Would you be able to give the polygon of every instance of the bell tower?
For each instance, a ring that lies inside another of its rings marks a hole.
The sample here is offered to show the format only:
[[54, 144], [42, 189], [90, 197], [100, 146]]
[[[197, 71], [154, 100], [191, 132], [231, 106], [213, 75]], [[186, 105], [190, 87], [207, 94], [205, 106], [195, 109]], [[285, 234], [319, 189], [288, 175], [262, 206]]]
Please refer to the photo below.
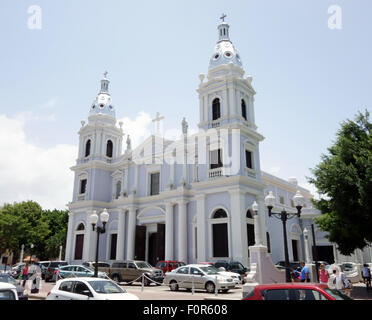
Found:
[[221, 17], [222, 22], [218, 26], [218, 40], [209, 63], [209, 67], [206, 82], [204, 73], [199, 76], [200, 82], [198, 90], [200, 103], [200, 119], [199, 128], [206, 130], [219, 127], [227, 126], [231, 124], [236, 124], [256, 130], [254, 114], [254, 96], [256, 92], [251, 85], [252, 77], [244, 78], [244, 71], [240, 55], [230, 39], [230, 28], [229, 24], [225, 22], [226, 14]]
[[[115, 111], [109, 91], [109, 85], [110, 81], [107, 77], [107, 72], [105, 72], [104, 77], [101, 81], [101, 89], [91, 105], [88, 122], [81, 121], [81, 127], [79, 131], [79, 147], [77, 165], [71, 169], [75, 172], [74, 201], [90, 200], [111, 201], [111, 189], [107, 186], [111, 186], [111, 175], [112, 171], [110, 167], [113, 162], [122, 155], [122, 148], [123, 132], [122, 123], [120, 122], [117, 128], [116, 121]], [[107, 187], [103, 190], [99, 189], [101, 184]], [[99, 183], [94, 179], [98, 179], [102, 182]]]

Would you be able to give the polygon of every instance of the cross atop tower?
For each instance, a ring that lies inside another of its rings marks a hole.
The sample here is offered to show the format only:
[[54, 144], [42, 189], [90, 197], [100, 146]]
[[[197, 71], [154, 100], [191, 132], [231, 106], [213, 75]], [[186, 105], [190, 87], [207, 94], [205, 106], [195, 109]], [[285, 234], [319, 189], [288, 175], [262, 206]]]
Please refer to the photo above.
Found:
[[106, 79], [107, 77], [108, 72], [106, 70], [103, 74]]
[[228, 16], [227, 15], [223, 13], [221, 17], [220, 18], [224, 23], [224, 19]]
[[155, 133], [156, 135], [160, 135], [160, 123], [164, 118], [164, 116], [160, 116], [160, 114], [158, 111], [156, 114], [156, 118], [151, 121], [155, 123], [156, 130], [155, 128]]

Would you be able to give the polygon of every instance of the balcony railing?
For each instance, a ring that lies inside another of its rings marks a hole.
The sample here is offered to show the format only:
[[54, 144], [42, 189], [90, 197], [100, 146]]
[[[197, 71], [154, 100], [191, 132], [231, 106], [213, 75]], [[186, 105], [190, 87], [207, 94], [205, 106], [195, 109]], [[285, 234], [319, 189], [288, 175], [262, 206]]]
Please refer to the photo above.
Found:
[[222, 168], [223, 170], [222, 166], [221, 168], [210, 169], [208, 172], [209, 178], [212, 179], [216, 178], [224, 176], [223, 175], [223, 173]]

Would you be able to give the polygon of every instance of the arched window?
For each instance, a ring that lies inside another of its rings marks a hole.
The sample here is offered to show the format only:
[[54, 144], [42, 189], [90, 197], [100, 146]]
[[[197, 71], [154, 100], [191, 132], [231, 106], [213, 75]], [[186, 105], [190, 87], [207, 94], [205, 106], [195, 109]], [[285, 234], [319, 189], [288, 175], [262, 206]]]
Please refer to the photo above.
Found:
[[111, 140], [108, 140], [107, 143], [106, 152], [106, 156], [112, 158], [113, 152], [113, 144]]
[[121, 181], [118, 181], [116, 185], [116, 198], [117, 200], [120, 196], [121, 190]]
[[77, 228], [76, 230], [78, 231], [82, 231], [85, 230], [85, 227], [83, 223], [80, 223]]
[[90, 154], [91, 145], [91, 141], [90, 139], [86, 142], [85, 151], [85, 157], [89, 156]]
[[214, 219], [216, 219], [227, 218], [227, 214], [226, 214], [225, 210], [221, 209], [219, 209], [214, 213], [213, 218]]
[[220, 100], [219, 98], [215, 98], [213, 101], [212, 106], [212, 120], [216, 120], [220, 118], [221, 117], [220, 106]]
[[228, 242], [228, 230], [227, 215], [226, 211], [222, 209], [218, 209], [213, 215], [212, 222], [212, 227], [213, 257], [229, 257]]
[[244, 99], [242, 99], [241, 104], [242, 113], [242, 117], [246, 120], [247, 120], [247, 117], [246, 104]]

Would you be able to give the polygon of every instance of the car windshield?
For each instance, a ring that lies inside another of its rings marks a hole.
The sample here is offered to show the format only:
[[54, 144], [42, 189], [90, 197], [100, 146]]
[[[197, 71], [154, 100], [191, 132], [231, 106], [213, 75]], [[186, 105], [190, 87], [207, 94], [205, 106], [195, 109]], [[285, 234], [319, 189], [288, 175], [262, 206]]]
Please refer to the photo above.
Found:
[[140, 268], [152, 268], [152, 266], [146, 262], [136, 262], [137, 267]]
[[102, 280], [103, 281], [88, 281], [88, 282], [91, 286], [95, 292], [102, 294], [111, 294], [122, 293], [126, 293], [126, 291], [125, 290], [114, 283], [110, 281], [106, 281]]
[[90, 267], [86, 266], [85, 267], [85, 268], [92, 272], [96, 271], [93, 269], [95, 268], [88, 266]]
[[214, 267], [210, 266], [205, 266], [207, 267], [200, 267], [201, 270], [208, 275], [217, 275], [219, 272], [219, 270]]
[[246, 269], [245, 268], [241, 263], [232, 263], [231, 266], [233, 269], [242, 270]]
[[354, 266], [352, 264], [346, 263], [344, 264], [342, 264], [342, 268], [344, 272], [354, 271], [352, 270], [354, 270]]
[[12, 285], [17, 285], [17, 284], [16, 280], [12, 277], [8, 276], [0, 276], [0, 282], [14, 284]]
[[331, 296], [337, 300], [354, 300], [348, 296], [340, 291], [335, 289], [333, 289], [325, 288], [324, 290]]

